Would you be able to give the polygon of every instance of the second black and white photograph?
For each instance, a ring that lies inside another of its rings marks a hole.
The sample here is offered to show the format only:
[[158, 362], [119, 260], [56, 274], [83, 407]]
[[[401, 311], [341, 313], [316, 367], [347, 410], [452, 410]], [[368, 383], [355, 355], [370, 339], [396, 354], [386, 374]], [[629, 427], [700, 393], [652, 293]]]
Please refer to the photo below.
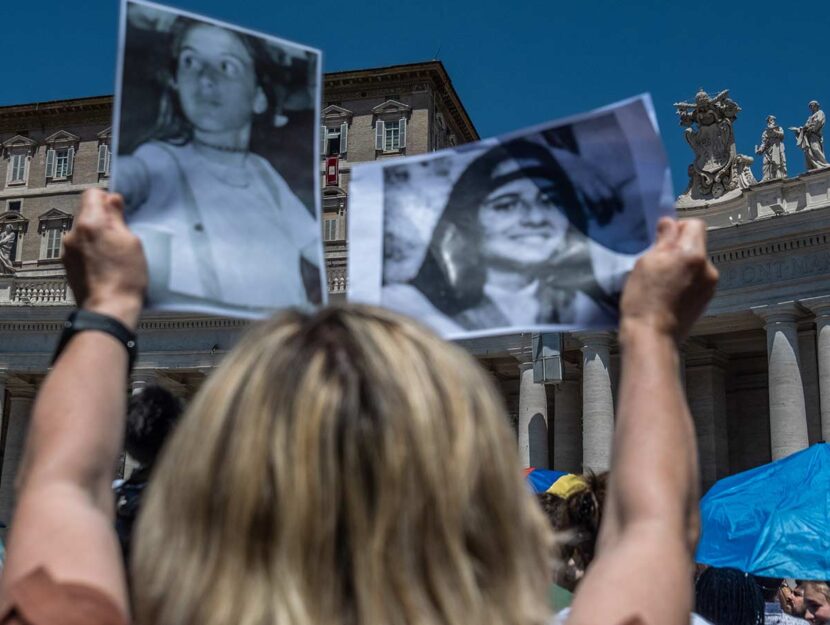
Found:
[[293, 306], [306, 307], [325, 303], [319, 204], [317, 145], [320, 81], [320, 52], [310, 48], [156, 4], [133, 0], [125, 0], [122, 6], [121, 42], [114, 131], [113, 189], [124, 196], [128, 225], [142, 240], [150, 271], [149, 306], [154, 309], [204, 312], [240, 316], [263, 316], [275, 309]]
[[[660, 201], [664, 189], [643, 187], [643, 167], [651, 171], [646, 179], [663, 181], [667, 170], [657, 135], [650, 122], [645, 101], [636, 100], [624, 109], [603, 111], [570, 123], [559, 123], [401, 163], [363, 166], [352, 181], [352, 203], [367, 204], [381, 226], [376, 229], [367, 216], [355, 217], [351, 240], [354, 246], [368, 235], [380, 236], [380, 285], [374, 303], [414, 316], [448, 338], [544, 329], [611, 328], [617, 324], [619, 299], [625, 277], [640, 254], [651, 244], [658, 215], [671, 213], [671, 205]], [[349, 258], [355, 265], [350, 273], [359, 300], [367, 277], [358, 274], [361, 259]], [[656, 152], [634, 153], [647, 140]], [[637, 147], [632, 147], [631, 132], [638, 133]]]

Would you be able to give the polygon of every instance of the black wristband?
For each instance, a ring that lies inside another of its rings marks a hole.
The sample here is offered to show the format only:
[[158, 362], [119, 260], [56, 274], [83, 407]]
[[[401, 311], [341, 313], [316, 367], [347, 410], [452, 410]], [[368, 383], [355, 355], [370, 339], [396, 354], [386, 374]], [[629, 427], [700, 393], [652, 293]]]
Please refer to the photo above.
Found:
[[52, 361], [53, 365], [73, 336], [80, 332], [90, 330], [104, 332], [119, 341], [126, 348], [128, 355], [128, 374], [132, 369], [138, 354], [137, 339], [136, 334], [130, 330], [119, 321], [112, 317], [85, 310], [79, 309], [72, 312], [64, 323], [63, 330]]

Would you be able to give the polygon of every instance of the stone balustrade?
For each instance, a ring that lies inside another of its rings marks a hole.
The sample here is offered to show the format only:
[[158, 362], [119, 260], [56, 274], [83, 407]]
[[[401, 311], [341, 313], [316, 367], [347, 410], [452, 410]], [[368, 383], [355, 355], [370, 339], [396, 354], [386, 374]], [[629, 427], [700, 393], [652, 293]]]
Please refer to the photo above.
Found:
[[345, 294], [347, 287], [347, 271], [345, 266], [339, 267], [331, 267], [327, 267], [327, 280], [329, 293], [336, 294]]
[[0, 279], [0, 306], [18, 306], [36, 305], [40, 306], [59, 305], [70, 305], [74, 301], [71, 292], [64, 277], [56, 276], [48, 277], [31, 277], [27, 278], [11, 277]]

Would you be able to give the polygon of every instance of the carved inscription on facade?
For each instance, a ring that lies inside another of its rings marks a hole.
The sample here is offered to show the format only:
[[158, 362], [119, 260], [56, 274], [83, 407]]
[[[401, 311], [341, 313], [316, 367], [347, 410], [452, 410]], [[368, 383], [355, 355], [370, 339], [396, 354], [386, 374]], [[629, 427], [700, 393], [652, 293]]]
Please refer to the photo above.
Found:
[[719, 290], [733, 289], [785, 282], [822, 275], [830, 275], [830, 250], [823, 250], [814, 252], [783, 257], [774, 257], [767, 260], [739, 263], [731, 263], [719, 266], [720, 275]]

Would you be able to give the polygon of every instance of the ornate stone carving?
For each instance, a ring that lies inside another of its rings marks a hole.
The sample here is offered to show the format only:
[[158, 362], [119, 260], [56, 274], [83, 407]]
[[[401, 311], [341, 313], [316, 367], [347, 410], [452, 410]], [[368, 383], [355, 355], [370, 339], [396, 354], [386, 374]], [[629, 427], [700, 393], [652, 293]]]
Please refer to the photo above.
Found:
[[810, 115], [803, 127], [790, 127], [796, 134], [797, 145], [804, 151], [807, 170], [813, 170], [830, 166], [825, 156], [823, 146], [823, 128], [825, 124], [825, 113], [821, 110], [818, 102], [814, 100], [809, 103]]
[[0, 237], [0, 275], [14, 275], [15, 269], [11, 257], [13, 252], [16, 238], [16, 233], [13, 225], [6, 225]]
[[741, 190], [756, 182], [749, 167], [753, 161], [753, 157], [737, 154], [734, 136], [733, 123], [741, 109], [728, 95], [727, 89], [712, 97], [702, 90], [697, 93], [693, 103], [683, 102], [675, 103], [681, 126], [685, 128], [685, 137], [695, 155], [694, 161], [689, 167], [689, 187], [679, 196], [677, 204], [679, 208], [690, 208], [728, 199], [740, 194]]
[[771, 115], [767, 117], [767, 126], [762, 134], [760, 146], [756, 146], [756, 154], [763, 155], [763, 174], [762, 181], [777, 179], [782, 179], [787, 177], [787, 168], [784, 141], [784, 130], [777, 124], [775, 116]]

